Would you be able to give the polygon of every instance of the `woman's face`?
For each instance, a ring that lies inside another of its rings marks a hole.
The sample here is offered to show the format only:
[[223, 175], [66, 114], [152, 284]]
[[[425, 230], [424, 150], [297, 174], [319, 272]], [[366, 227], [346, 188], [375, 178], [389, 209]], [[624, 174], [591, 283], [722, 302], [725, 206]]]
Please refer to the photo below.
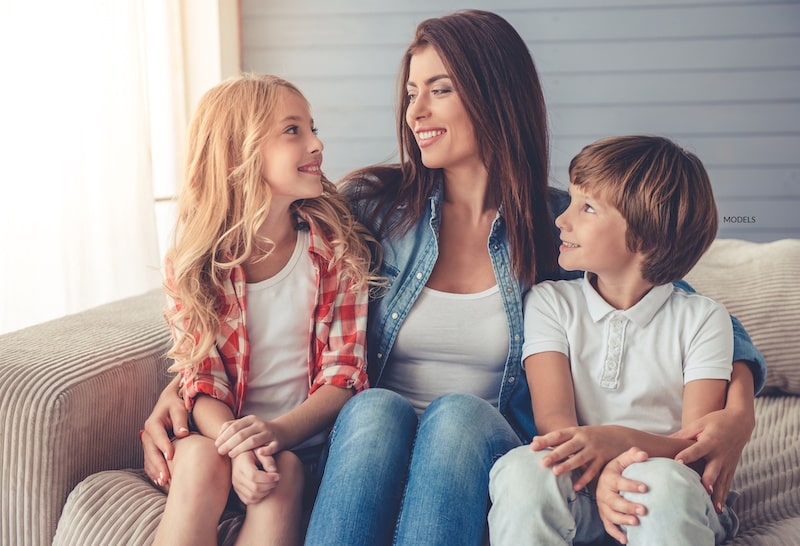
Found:
[[466, 166], [482, 168], [473, 124], [436, 50], [430, 46], [423, 46], [410, 58], [409, 77], [406, 85], [409, 101], [406, 113], [406, 122], [415, 135], [415, 139], [419, 147], [424, 165], [429, 168], [440, 168], [448, 170]]

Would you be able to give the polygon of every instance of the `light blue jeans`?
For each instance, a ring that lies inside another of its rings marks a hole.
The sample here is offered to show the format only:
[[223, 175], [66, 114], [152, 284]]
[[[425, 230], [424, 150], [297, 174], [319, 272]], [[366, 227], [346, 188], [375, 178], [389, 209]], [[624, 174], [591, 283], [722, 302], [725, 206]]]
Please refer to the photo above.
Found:
[[[602, 543], [606, 536], [594, 497], [584, 490], [575, 493], [571, 474], [557, 475], [541, 464], [541, 459], [548, 451], [534, 452], [526, 445], [510, 451], [495, 464], [490, 473], [490, 494], [492, 505], [489, 515], [490, 540], [493, 546], [528, 544], [587, 544]], [[698, 546], [720, 544], [738, 532], [738, 519], [728, 506], [721, 515], [716, 513], [710, 498], [700, 482], [699, 475], [687, 466], [668, 458], [653, 458], [644, 462], [631, 465], [622, 473], [626, 477], [643, 482], [649, 487], [646, 493], [622, 493], [627, 499], [647, 506], [648, 514], [639, 518], [639, 525], [626, 527], [628, 543], [633, 546], [684, 545]]]
[[498, 410], [482, 399], [466, 394], [447, 394], [435, 400], [419, 419], [407, 400], [396, 393], [375, 387], [356, 395], [344, 406], [331, 432], [327, 461], [323, 455], [324, 472], [306, 536], [306, 545], [426, 545], [480, 545], [484, 536], [488, 503], [488, 476], [492, 464], [510, 449], [520, 445], [520, 441]]

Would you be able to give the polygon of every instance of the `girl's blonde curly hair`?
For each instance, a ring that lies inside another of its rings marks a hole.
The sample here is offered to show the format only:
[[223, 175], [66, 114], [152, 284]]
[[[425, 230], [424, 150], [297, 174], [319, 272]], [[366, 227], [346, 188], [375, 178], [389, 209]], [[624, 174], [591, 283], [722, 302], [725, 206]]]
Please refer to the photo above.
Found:
[[[232, 269], [254, 256], [267, 257], [274, 244], [256, 233], [270, 211], [271, 191], [262, 176], [261, 147], [272, 125], [282, 93], [288, 91], [304, 97], [296, 86], [276, 76], [245, 74], [225, 81], [208, 91], [200, 100], [189, 127], [186, 176], [178, 201], [178, 214], [172, 244], [167, 253], [168, 280], [164, 283], [165, 292], [176, 304], [164, 314], [174, 331], [174, 343], [167, 355], [176, 361], [170, 371], [196, 366], [207, 355], [214, 343], [220, 325], [219, 306], [224, 283]], [[349, 278], [353, 291], [378, 283], [369, 266], [380, 247], [373, 237], [353, 217], [345, 197], [323, 176], [323, 194], [317, 198], [300, 200], [294, 204], [296, 211], [313, 223], [330, 247], [333, 265], [341, 268], [342, 274]]]

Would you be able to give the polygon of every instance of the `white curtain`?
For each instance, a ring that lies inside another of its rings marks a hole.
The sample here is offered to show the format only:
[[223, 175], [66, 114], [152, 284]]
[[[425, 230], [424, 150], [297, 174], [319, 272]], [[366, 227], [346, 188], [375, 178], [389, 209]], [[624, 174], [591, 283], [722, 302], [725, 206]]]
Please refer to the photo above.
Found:
[[183, 77], [180, 64], [179, 11], [175, 2], [139, 0], [0, 0], [0, 68], [3, 80], [0, 89], [0, 292], [0, 334], [161, 286], [159, 242], [154, 201], [156, 189], [163, 194], [173, 193], [180, 173], [175, 160], [186, 113], [181, 102]]

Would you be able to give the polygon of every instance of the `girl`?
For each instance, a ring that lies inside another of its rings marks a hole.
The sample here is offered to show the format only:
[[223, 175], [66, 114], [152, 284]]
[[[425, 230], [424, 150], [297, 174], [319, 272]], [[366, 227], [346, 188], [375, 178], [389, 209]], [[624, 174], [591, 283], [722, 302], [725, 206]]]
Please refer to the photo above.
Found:
[[179, 392], [191, 414], [193, 434], [175, 440], [166, 508], [156, 535], [155, 544], [216, 544], [218, 522], [232, 487], [247, 510], [238, 543], [298, 544], [304, 484], [339, 410], [352, 394], [366, 388], [365, 343], [371, 237], [353, 219], [344, 200], [321, 172], [322, 149], [306, 99], [293, 84], [273, 76], [244, 75], [226, 81], [204, 94], [191, 123], [186, 183], [181, 192], [175, 238], [167, 257], [165, 289], [170, 305], [166, 315], [175, 339], [169, 354], [182, 378]]

